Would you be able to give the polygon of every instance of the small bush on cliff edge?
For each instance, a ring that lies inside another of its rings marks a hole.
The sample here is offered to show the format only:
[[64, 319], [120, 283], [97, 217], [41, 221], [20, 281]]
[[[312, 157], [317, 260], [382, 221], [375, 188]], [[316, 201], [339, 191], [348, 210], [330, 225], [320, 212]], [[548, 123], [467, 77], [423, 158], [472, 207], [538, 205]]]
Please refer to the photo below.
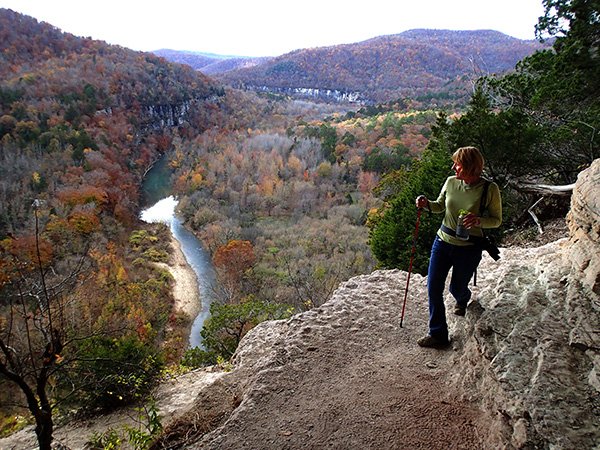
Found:
[[113, 339], [101, 336], [97, 336], [82, 342], [79, 352], [78, 376], [86, 382], [79, 393], [82, 401], [91, 407], [112, 408], [132, 403], [147, 394], [154, 385], [160, 374], [164, 364], [162, 355], [151, 346], [134, 337], [125, 337], [117, 339]]
[[203, 348], [194, 348], [187, 351], [182, 360], [182, 365], [192, 368], [216, 364], [221, 360], [228, 360], [232, 357], [244, 335], [258, 324], [267, 320], [288, 319], [294, 312], [293, 308], [280, 304], [266, 302], [249, 297], [240, 303], [228, 304], [213, 303], [210, 307], [210, 316], [205, 323], [201, 332]]

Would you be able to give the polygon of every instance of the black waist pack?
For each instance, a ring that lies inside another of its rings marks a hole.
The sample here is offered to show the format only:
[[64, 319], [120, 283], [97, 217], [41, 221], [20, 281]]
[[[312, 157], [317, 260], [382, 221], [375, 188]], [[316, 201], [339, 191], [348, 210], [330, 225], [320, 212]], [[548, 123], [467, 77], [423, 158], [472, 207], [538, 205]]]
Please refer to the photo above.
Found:
[[497, 262], [500, 258], [500, 251], [498, 247], [492, 238], [488, 236], [484, 236], [478, 239], [482, 242], [479, 244], [483, 250], [487, 251], [490, 256]]
[[[494, 241], [490, 236], [485, 236], [481, 237], [470, 235], [468, 241], [478, 246], [485, 251], [497, 262], [500, 258], [500, 251], [498, 247]], [[454, 237], [456, 236], [455, 231], [448, 227], [443, 224], [441, 226], [441, 230], [450, 235]]]

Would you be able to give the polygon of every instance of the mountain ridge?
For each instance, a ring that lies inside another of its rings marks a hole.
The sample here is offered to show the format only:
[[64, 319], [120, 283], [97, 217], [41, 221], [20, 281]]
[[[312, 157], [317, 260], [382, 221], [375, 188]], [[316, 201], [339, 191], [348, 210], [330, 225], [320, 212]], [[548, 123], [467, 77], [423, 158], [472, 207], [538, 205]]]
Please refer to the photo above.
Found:
[[311, 48], [297, 49], [276, 57], [260, 59], [226, 59], [207, 69], [215, 79], [235, 87], [291, 94], [300, 89], [310, 91], [313, 97], [315, 91], [338, 91], [344, 93], [359, 93], [360, 101], [367, 103], [392, 101], [398, 98], [424, 96], [443, 93], [447, 96], [464, 97], [470, 91], [469, 79], [491, 73], [504, 73], [513, 69], [518, 61], [538, 50], [548, 48], [550, 44], [531, 40], [521, 40], [493, 30], [464, 31], [460, 30], [413, 29], [398, 34], [379, 36], [355, 43]]

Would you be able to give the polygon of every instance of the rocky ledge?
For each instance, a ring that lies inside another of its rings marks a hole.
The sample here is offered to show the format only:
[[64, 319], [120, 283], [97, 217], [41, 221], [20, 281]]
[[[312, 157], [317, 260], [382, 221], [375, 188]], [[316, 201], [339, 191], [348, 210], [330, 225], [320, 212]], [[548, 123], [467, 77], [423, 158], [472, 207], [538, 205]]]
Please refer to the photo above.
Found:
[[453, 346], [447, 351], [420, 349], [414, 342], [427, 331], [426, 280], [418, 275], [411, 277], [404, 328], [398, 325], [406, 286], [406, 272], [379, 271], [344, 282], [325, 305], [287, 320], [262, 323], [244, 338], [234, 358], [234, 369], [201, 392], [194, 406], [180, 415], [167, 429], [155, 448], [290, 448], [470, 448], [594, 448], [600, 445], [600, 396], [599, 203], [600, 159], [579, 175], [568, 219], [569, 237], [540, 247], [502, 249], [502, 258], [498, 263], [485, 256], [478, 272], [478, 283], [465, 317], [449, 317]]

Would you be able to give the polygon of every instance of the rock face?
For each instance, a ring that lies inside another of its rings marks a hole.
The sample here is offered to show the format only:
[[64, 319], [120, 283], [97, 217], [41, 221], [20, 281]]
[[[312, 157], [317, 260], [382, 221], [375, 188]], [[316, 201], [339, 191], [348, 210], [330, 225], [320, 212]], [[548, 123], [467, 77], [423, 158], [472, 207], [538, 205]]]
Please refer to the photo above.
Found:
[[419, 348], [414, 342], [427, 331], [426, 279], [412, 275], [404, 328], [398, 327], [407, 274], [399, 271], [379, 271], [344, 282], [324, 306], [283, 321], [262, 323], [244, 338], [234, 359], [234, 370], [220, 379], [214, 395], [224, 395], [220, 404], [230, 406], [215, 413], [214, 400], [209, 387], [199, 402], [168, 429], [156, 448], [239, 448], [441, 448], [593, 448], [600, 445], [600, 374], [599, 223], [600, 160], [579, 176], [568, 218], [570, 237], [538, 248], [506, 248], [499, 263], [485, 256], [478, 272], [478, 283], [465, 318], [448, 315], [454, 349], [442, 351]]
[[600, 243], [600, 160], [596, 160], [589, 169], [584, 171], [579, 175], [572, 200], [571, 208], [566, 220], [569, 226], [571, 246], [570, 255], [573, 271], [586, 287], [590, 289], [596, 294], [600, 294], [600, 260], [598, 256]]
[[481, 271], [481, 289], [478, 302], [469, 306], [468, 320], [456, 328], [457, 334], [465, 336], [465, 351], [456, 354], [454, 363], [457, 373], [463, 373], [457, 383], [464, 393], [464, 398], [475, 401], [487, 411], [496, 411], [500, 420], [504, 420], [508, 428], [505, 442], [509, 448], [591, 448], [600, 437], [599, 385], [594, 381], [598, 367], [598, 347], [588, 347], [592, 343], [582, 338], [598, 319], [598, 297], [583, 295], [578, 279], [573, 279], [560, 255], [569, 249], [567, 240], [563, 240], [537, 249], [504, 249], [503, 254], [504, 263], [493, 269], [488, 261]]
[[263, 92], [267, 92], [288, 95], [300, 98], [310, 98], [331, 101], [333, 100], [341, 103], [346, 102], [351, 103], [366, 104], [373, 103], [365, 99], [364, 99], [360, 92], [356, 91], [349, 92], [333, 89], [290, 87], [256, 86], [248, 85], [243, 86], [247, 89]]

